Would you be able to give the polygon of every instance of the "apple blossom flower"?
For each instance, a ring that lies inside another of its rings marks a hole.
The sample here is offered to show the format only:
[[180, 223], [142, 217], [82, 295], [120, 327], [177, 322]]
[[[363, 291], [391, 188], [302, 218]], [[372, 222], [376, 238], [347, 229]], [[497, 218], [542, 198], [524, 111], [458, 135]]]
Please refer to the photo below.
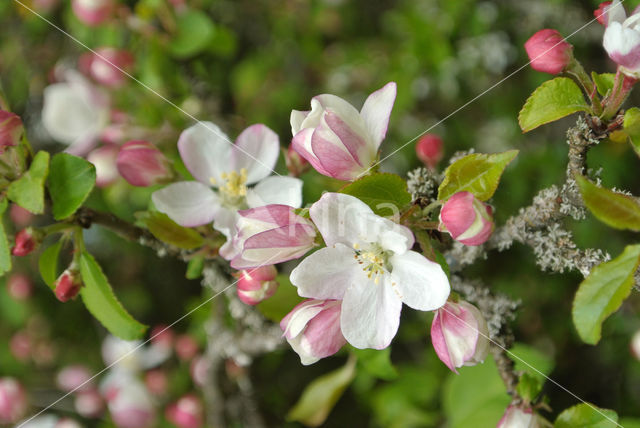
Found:
[[538, 428], [541, 426], [537, 416], [531, 408], [519, 405], [512, 405], [514, 404], [508, 406], [503, 416], [497, 424], [497, 428]]
[[120, 371], [134, 373], [154, 367], [162, 363], [168, 359], [170, 355], [170, 349], [162, 345], [159, 346], [152, 343], [150, 346], [141, 346], [142, 341], [125, 341], [109, 334], [103, 341], [101, 349], [103, 359], [106, 365], [112, 367], [111, 371]]
[[135, 186], [144, 187], [166, 182], [172, 178], [173, 174], [170, 168], [169, 162], [165, 155], [150, 142], [139, 140], [134, 140], [126, 143], [121, 147], [117, 157], [117, 168], [120, 174], [126, 181]]
[[115, 425], [120, 428], [144, 428], [152, 426], [155, 418], [155, 410], [152, 398], [142, 382], [130, 372], [116, 370], [109, 373], [102, 382], [100, 389], [107, 402], [107, 407]]
[[535, 70], [555, 75], [563, 71], [570, 63], [573, 57], [572, 51], [574, 47], [563, 39], [562, 35], [557, 30], [551, 29], [544, 29], [537, 32], [527, 40], [524, 46], [531, 62], [530, 65]]
[[386, 135], [389, 119], [396, 95], [396, 82], [390, 82], [379, 90], [372, 93], [365, 102], [360, 112], [342, 98], [327, 93], [312, 98], [310, 111], [292, 111], [290, 119], [293, 137], [292, 144], [294, 149], [320, 173], [337, 179], [350, 181], [355, 179], [367, 171], [376, 160], [380, 144]]
[[84, 54], [79, 61], [79, 68], [97, 82], [107, 87], [116, 88], [123, 86], [129, 77], [122, 71], [129, 72], [134, 64], [135, 58], [129, 51], [108, 47], [101, 47], [90, 53]]
[[448, 302], [436, 312], [431, 328], [431, 339], [436, 353], [440, 359], [448, 368], [457, 373], [456, 368], [475, 365], [484, 361], [489, 350], [488, 329], [485, 319], [476, 307], [465, 301], [461, 301], [457, 303]]
[[204, 386], [209, 378], [211, 369], [212, 371], [211, 362], [207, 359], [200, 355], [194, 357], [190, 365], [190, 374], [194, 384], [200, 387]]
[[439, 218], [440, 221], [439, 230], [450, 233], [451, 237], [462, 244], [471, 246], [480, 245], [487, 241], [493, 230], [494, 226], [491, 207], [479, 200], [470, 192], [463, 191], [454, 194], [446, 201], [441, 210]]
[[293, 349], [300, 357], [302, 365], [310, 365], [321, 359], [332, 355], [339, 351], [346, 341], [340, 328], [341, 300], [318, 300], [308, 299], [299, 304], [281, 320], [280, 325], [285, 337]]
[[[197, 181], [185, 181], [171, 184], [164, 188], [153, 193], [152, 198], [157, 209], [166, 214], [177, 223], [186, 227], [193, 227], [213, 222], [213, 227], [227, 237], [227, 241], [219, 250], [221, 256], [228, 260], [233, 259], [241, 250], [233, 245], [236, 229], [237, 211], [272, 204], [286, 204], [298, 208], [302, 202], [301, 188], [302, 181], [294, 177], [269, 176], [277, 160], [279, 152], [279, 140], [277, 135], [265, 125], [258, 124], [250, 126], [239, 135], [235, 144], [230, 144], [227, 138], [217, 126], [209, 122], [201, 122], [183, 131], [178, 142], [178, 147], [181, 157], [190, 173], [195, 177]], [[247, 186], [257, 183], [252, 189]]]
[[443, 140], [438, 136], [434, 134], [426, 134], [420, 137], [416, 145], [416, 154], [421, 161], [430, 168], [434, 169], [443, 156]]
[[0, 154], [4, 153], [4, 148], [18, 145], [24, 131], [23, 124], [19, 116], [8, 111], [0, 110]]
[[111, 144], [106, 144], [91, 151], [87, 156], [87, 160], [95, 166], [96, 172], [96, 185], [101, 188], [106, 187], [116, 182], [120, 176], [116, 163], [119, 151], [120, 150], [118, 146]]
[[249, 305], [255, 305], [272, 296], [276, 291], [278, 287], [278, 283], [275, 279], [277, 275], [277, 270], [272, 266], [262, 266], [254, 269], [241, 271], [240, 276], [237, 282], [237, 294], [240, 300]]
[[72, 9], [77, 18], [86, 25], [91, 26], [96, 26], [107, 20], [113, 12], [115, 8], [114, 0], [72, 0]]
[[42, 123], [49, 134], [56, 140], [69, 146], [67, 152], [77, 155], [84, 155], [94, 146], [104, 128], [108, 125], [110, 117], [108, 96], [95, 87], [77, 72], [67, 71], [65, 75], [65, 81], [47, 86], [44, 90], [42, 117]]
[[267, 264], [271, 265], [298, 258], [302, 256], [315, 246], [316, 229], [310, 221], [295, 213], [293, 207], [285, 205], [272, 204], [261, 207], [238, 211], [237, 230], [233, 245], [240, 250], [239, 254], [231, 260], [231, 266], [236, 269], [241, 269], [260, 266]]
[[66, 302], [76, 297], [80, 291], [83, 284], [78, 271], [72, 267], [64, 271], [57, 279], [54, 284], [54, 293], [57, 299], [62, 302]]
[[15, 422], [24, 415], [27, 407], [27, 401], [26, 394], [23, 387], [16, 379], [9, 377], [0, 378], [0, 424], [9, 424]]
[[414, 309], [425, 311], [435, 310], [445, 304], [450, 291], [449, 282], [440, 265], [411, 250], [414, 243], [413, 234], [408, 228], [376, 215], [365, 203], [350, 195], [335, 193], [325, 193], [310, 209], [310, 217], [319, 230], [327, 246], [306, 257], [291, 273], [291, 283], [297, 287], [299, 296], [322, 300], [329, 299], [343, 300], [340, 323], [343, 335], [350, 344], [358, 348], [369, 348], [382, 349], [388, 346], [397, 332], [403, 302]]
[[69, 392], [79, 390], [87, 390], [93, 387], [91, 383], [92, 374], [86, 366], [82, 365], [71, 365], [63, 368], [56, 376], [56, 384], [62, 391]]
[[75, 395], [74, 408], [78, 414], [85, 418], [96, 418], [101, 416], [104, 410], [104, 401], [99, 392], [95, 389], [90, 389], [86, 390], [80, 391]]
[[189, 394], [182, 397], [176, 402], [168, 406], [165, 413], [167, 419], [180, 428], [198, 428], [202, 426], [203, 422], [203, 405], [200, 399], [193, 394]]
[[605, 10], [604, 14], [607, 22], [603, 40], [603, 45], [607, 53], [612, 60], [620, 66], [620, 70], [626, 75], [636, 79], [640, 77], [640, 14], [637, 8], [629, 18], [627, 16], [623, 6], [619, 0], [614, 0]]
[[16, 234], [15, 239], [15, 244], [11, 251], [14, 256], [25, 256], [31, 253], [39, 245], [42, 238], [38, 232], [30, 227], [21, 230]]

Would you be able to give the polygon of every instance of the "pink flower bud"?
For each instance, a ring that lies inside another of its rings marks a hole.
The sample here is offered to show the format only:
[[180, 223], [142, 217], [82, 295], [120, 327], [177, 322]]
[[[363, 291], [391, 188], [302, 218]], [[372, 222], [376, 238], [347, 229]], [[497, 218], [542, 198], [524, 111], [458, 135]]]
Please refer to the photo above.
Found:
[[14, 224], [18, 227], [25, 227], [30, 224], [33, 218], [34, 217], [32, 213], [16, 204], [12, 204], [10, 210], [10, 217]]
[[560, 73], [568, 66], [571, 61], [573, 56], [572, 52], [573, 46], [566, 42], [558, 31], [551, 29], [543, 29], [534, 34], [525, 44], [524, 46], [531, 61], [531, 67], [538, 71], [555, 75]]
[[632, 355], [638, 360], [640, 361], [640, 330], [638, 330], [633, 336], [630, 345]]
[[166, 418], [180, 428], [198, 428], [202, 426], [203, 422], [203, 405], [199, 398], [192, 394], [181, 397], [176, 403], [170, 405], [166, 410]]
[[15, 256], [25, 256], [31, 253], [39, 244], [41, 240], [40, 234], [30, 227], [23, 229], [16, 234], [15, 241], [15, 245], [12, 250], [12, 254]]
[[1, 110], [0, 111], [0, 154], [4, 153], [4, 148], [18, 145], [24, 131], [23, 125], [20, 117], [13, 113]]
[[250, 270], [245, 270], [241, 271], [239, 279], [237, 283], [237, 293], [240, 300], [249, 305], [255, 305], [272, 296], [276, 291], [278, 287], [278, 283], [275, 279], [277, 275], [277, 269], [273, 266], [263, 266]]
[[309, 169], [310, 165], [308, 161], [297, 153], [294, 149], [291, 143], [288, 148], [285, 156], [285, 160], [286, 166], [291, 175], [295, 177], [299, 177], [303, 173]]
[[431, 338], [436, 353], [443, 363], [457, 374], [456, 368], [464, 366], [472, 366], [484, 361], [489, 349], [488, 329], [485, 319], [476, 307], [464, 301], [458, 303], [448, 302], [436, 312], [431, 328]]
[[[60, 418], [56, 423], [54, 427], [55, 428], [82, 428], [82, 425], [81, 425], [76, 421], [72, 419], [68, 418]], [[32, 423], [36, 421], [34, 420], [33, 419]]]
[[86, 159], [96, 167], [96, 185], [99, 187], [106, 187], [114, 183], [120, 177], [116, 164], [116, 160], [118, 156], [119, 148], [118, 146], [111, 144], [107, 144], [91, 151], [88, 155]]
[[78, 392], [74, 401], [74, 406], [78, 414], [86, 418], [97, 418], [101, 416], [104, 410], [104, 402], [99, 392], [95, 389], [90, 389]]
[[59, 276], [54, 285], [55, 287], [54, 292], [58, 301], [65, 302], [75, 298], [78, 294], [82, 285], [82, 283], [76, 270], [67, 269]]
[[69, 392], [79, 390], [87, 390], [93, 388], [91, 381], [92, 374], [86, 366], [80, 365], [72, 365], [64, 368], [59, 372], [56, 378], [56, 384], [62, 391]]
[[155, 411], [152, 398], [142, 382], [130, 372], [117, 370], [110, 372], [102, 382], [100, 389], [107, 402], [108, 409], [113, 421], [118, 428], [146, 428], [154, 425]]
[[308, 299], [299, 304], [279, 322], [285, 337], [293, 349], [300, 357], [302, 365], [310, 365], [321, 359], [335, 354], [346, 342], [341, 331], [340, 325], [341, 301], [331, 300], [316, 300]]
[[90, 53], [83, 55], [80, 60], [80, 68], [87, 74], [97, 82], [106, 86], [116, 88], [123, 86], [129, 77], [124, 72], [128, 72], [132, 69], [135, 59], [131, 53], [127, 51], [108, 47], [97, 48], [94, 53]]
[[169, 383], [168, 379], [167, 374], [164, 370], [160, 369], [153, 369], [145, 373], [144, 381], [147, 388], [150, 393], [157, 396], [162, 396], [166, 394], [169, 387]]
[[32, 293], [33, 287], [32, 283], [29, 277], [23, 274], [19, 273], [15, 273], [8, 278], [7, 283], [8, 292], [14, 299], [22, 301], [30, 297]]
[[451, 237], [462, 244], [471, 246], [480, 245], [487, 241], [493, 231], [494, 225], [491, 207], [477, 199], [474, 195], [469, 192], [459, 192], [450, 197], [441, 209], [439, 230], [450, 233]]
[[78, 19], [85, 24], [89, 26], [97, 26], [109, 18], [113, 12], [115, 4], [114, 0], [72, 0], [72, 9]]
[[27, 406], [27, 401], [24, 389], [15, 379], [9, 377], [0, 378], [0, 424], [10, 424], [18, 421], [25, 413]]
[[175, 342], [175, 350], [177, 355], [180, 360], [185, 361], [191, 360], [198, 352], [199, 346], [195, 339], [190, 336], [186, 334], [178, 336]]
[[19, 331], [13, 335], [10, 341], [9, 346], [11, 354], [19, 361], [25, 362], [31, 357], [32, 347], [32, 343], [30, 338], [28, 334], [23, 331]]
[[274, 204], [245, 210], [238, 211], [239, 217], [236, 223], [238, 231], [232, 245], [237, 248], [240, 254], [231, 260], [231, 266], [236, 269], [244, 269], [269, 264], [276, 264], [301, 257], [315, 246], [316, 229], [314, 225], [309, 220], [294, 213], [294, 208], [287, 205]]
[[604, 26], [606, 27], [608, 23], [608, 18], [606, 14], [606, 8], [613, 2], [609, 1], [604, 1], [606, 2], [602, 2], [594, 12], [594, 15], [599, 23]]
[[169, 327], [165, 325], [157, 325], [151, 330], [150, 337], [151, 342], [153, 346], [172, 348], [174, 343], [175, 337], [173, 330]]
[[123, 145], [120, 150], [117, 157], [117, 167], [120, 174], [126, 181], [135, 186], [141, 187], [145, 187], [169, 181], [173, 175], [169, 165], [169, 162], [163, 153], [152, 144], [146, 141], [130, 141]]
[[497, 428], [538, 428], [541, 426], [539, 422], [538, 418], [531, 408], [520, 405], [512, 405], [514, 404], [508, 406], [503, 416], [497, 424]]
[[434, 169], [443, 156], [443, 140], [438, 136], [434, 134], [424, 134], [418, 141], [416, 145], [416, 154], [421, 161], [430, 168]]

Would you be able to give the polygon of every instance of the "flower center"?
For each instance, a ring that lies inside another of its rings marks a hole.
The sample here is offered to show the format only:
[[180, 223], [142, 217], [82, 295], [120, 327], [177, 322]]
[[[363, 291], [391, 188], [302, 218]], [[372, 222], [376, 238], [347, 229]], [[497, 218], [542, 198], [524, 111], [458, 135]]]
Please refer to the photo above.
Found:
[[[246, 184], [247, 180], [247, 172], [246, 168], [242, 168], [239, 172], [233, 171], [226, 173], [222, 173], [220, 176], [223, 181], [218, 187], [220, 193], [224, 202], [231, 206], [239, 206], [243, 204], [247, 193], [247, 188]], [[212, 185], [219, 185], [213, 177], [209, 179]]]
[[361, 249], [360, 245], [356, 243], [353, 246], [355, 253], [354, 257], [358, 262], [369, 279], [373, 279], [375, 284], [379, 284], [380, 276], [385, 273], [387, 262], [387, 254], [378, 244], [372, 244], [366, 249]]

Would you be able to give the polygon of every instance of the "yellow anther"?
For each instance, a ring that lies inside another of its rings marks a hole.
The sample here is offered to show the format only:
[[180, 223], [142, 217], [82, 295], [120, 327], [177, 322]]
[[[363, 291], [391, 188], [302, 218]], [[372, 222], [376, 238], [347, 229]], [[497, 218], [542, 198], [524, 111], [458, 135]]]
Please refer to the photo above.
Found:
[[228, 173], [222, 173], [221, 177], [225, 182], [225, 184], [219, 188], [220, 191], [233, 198], [242, 197], [246, 196], [247, 192], [247, 188], [246, 184], [247, 178], [247, 172], [246, 168], [242, 168], [239, 173], [236, 171], [232, 171]]
[[217, 184], [217, 180], [213, 177], [211, 177], [209, 178], [210, 184], [215, 186]]

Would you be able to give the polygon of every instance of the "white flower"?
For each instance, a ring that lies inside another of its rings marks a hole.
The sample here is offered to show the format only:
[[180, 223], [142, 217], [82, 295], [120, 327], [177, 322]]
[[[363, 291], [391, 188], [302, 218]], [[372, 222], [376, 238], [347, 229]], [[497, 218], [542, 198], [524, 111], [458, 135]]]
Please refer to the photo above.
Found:
[[607, 26], [604, 34], [603, 45], [610, 58], [620, 66], [622, 72], [631, 77], [637, 78], [640, 77], [640, 13], [636, 11], [628, 18], [620, 0], [616, 0], [606, 8]]
[[[153, 201], [157, 209], [182, 226], [191, 227], [207, 224], [214, 221], [213, 227], [227, 237], [227, 241], [220, 249], [220, 254], [229, 260], [236, 256], [242, 250], [234, 245], [233, 240], [237, 232], [236, 225], [239, 210], [258, 207], [270, 204], [284, 204], [299, 208], [302, 202], [301, 190], [303, 181], [291, 177], [269, 176], [276, 163], [280, 148], [278, 136], [266, 126], [259, 124], [250, 126], [239, 135], [235, 144], [230, 144], [228, 139], [217, 126], [210, 122], [201, 122], [184, 131], [181, 135], [178, 144], [181, 157], [189, 171], [197, 181], [189, 181], [174, 183], [153, 194]], [[256, 184], [252, 189], [247, 185]], [[215, 192], [211, 187], [218, 188]]]
[[368, 206], [355, 197], [336, 193], [327, 193], [310, 208], [310, 215], [328, 246], [305, 258], [291, 273], [291, 282], [298, 287], [299, 296], [322, 300], [329, 299], [343, 300], [340, 324], [345, 339], [355, 347], [381, 349], [387, 347], [397, 332], [403, 302], [414, 309], [425, 311], [437, 309], [445, 304], [450, 290], [449, 282], [440, 265], [411, 250], [414, 243], [414, 237], [409, 229], [374, 214]]

